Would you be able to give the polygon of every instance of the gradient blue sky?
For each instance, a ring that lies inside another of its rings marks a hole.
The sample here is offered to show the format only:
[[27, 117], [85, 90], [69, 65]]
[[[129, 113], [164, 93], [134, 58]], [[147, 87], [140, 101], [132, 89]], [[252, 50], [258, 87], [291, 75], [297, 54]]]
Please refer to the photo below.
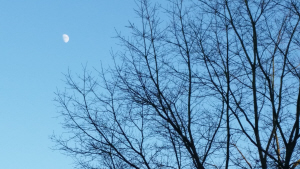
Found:
[[[114, 28], [122, 32], [126, 32], [125, 26], [131, 21], [137, 19], [133, 10], [136, 6], [133, 0], [50, 0], [46, 1], [38, 0], [0, 0], [0, 98], [0, 169], [69, 169], [74, 168], [72, 158], [63, 155], [58, 151], [54, 151], [49, 148], [55, 145], [48, 137], [54, 132], [58, 134], [63, 132], [59, 119], [53, 118], [58, 115], [54, 100], [56, 88], [61, 89], [65, 87], [62, 81], [63, 77], [62, 73], [66, 73], [68, 68], [75, 73], [82, 73], [81, 64], [88, 63], [89, 67], [100, 67], [100, 59], [104, 65], [111, 64], [110, 49], [118, 50], [117, 40], [112, 38], [116, 35]], [[67, 43], [63, 43], [62, 34], [68, 34], [71, 40]]]

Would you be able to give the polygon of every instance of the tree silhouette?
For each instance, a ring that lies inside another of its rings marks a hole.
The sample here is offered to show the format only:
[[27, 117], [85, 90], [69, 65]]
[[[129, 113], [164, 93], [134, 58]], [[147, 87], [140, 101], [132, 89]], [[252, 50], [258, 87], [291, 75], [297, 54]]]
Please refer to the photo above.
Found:
[[74, 78], [70, 72], [65, 75], [68, 89], [64, 91], [58, 91], [56, 100], [61, 108], [61, 114], [65, 118], [64, 126], [69, 132], [52, 138], [57, 144], [57, 148], [76, 158], [79, 168], [148, 168], [195, 168], [199, 169], [216, 168], [276, 168], [285, 169], [296, 168], [300, 162], [299, 132], [300, 100], [300, 77], [298, 72], [300, 43], [299, 24], [300, 19], [299, 2], [294, 0], [216, 0], [212, 1], [202, 0], [171, 0], [161, 5], [145, 0], [138, 0], [137, 16], [142, 20], [139, 24], [130, 23], [128, 27], [133, 35], [128, 39], [120, 34], [116, 35], [125, 51], [112, 54], [115, 63], [113, 68], [98, 71], [96, 76], [84, 66], [83, 75]]

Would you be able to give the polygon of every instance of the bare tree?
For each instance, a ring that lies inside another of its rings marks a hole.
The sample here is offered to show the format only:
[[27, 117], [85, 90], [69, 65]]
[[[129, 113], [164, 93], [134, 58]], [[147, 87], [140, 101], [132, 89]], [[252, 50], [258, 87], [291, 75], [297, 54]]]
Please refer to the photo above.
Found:
[[75, 79], [71, 73], [66, 74], [66, 83], [69, 88], [65, 92], [58, 91], [56, 100], [61, 108], [61, 113], [65, 120], [64, 125], [69, 132], [59, 137], [53, 136], [58, 148], [77, 159], [78, 167], [91, 169], [96, 168], [195, 168], [199, 169], [210, 168], [276, 168], [285, 169], [296, 168], [300, 162], [299, 134], [300, 99], [300, 75], [297, 70], [300, 63], [298, 56], [300, 44], [299, 23], [300, 19], [299, 2], [291, 0], [230, 0], [216, 0], [212, 1], [200, 0], [171, 0], [163, 5], [152, 4], [147, 0], [138, 0], [137, 14], [141, 20], [140, 24], [128, 23], [132, 33], [131, 38], [126, 38], [118, 33], [118, 37], [125, 52], [112, 53], [115, 62], [114, 69], [96, 71], [96, 77], [84, 67], [82, 75]]

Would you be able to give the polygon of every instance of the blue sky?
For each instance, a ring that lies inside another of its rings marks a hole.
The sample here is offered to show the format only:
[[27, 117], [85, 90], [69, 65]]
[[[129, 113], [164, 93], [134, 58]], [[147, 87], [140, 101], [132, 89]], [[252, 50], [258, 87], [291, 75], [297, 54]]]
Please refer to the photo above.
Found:
[[[63, 155], [58, 151], [54, 151], [50, 149], [55, 144], [48, 138], [53, 132], [58, 134], [63, 132], [59, 119], [54, 118], [58, 115], [54, 100], [54, 92], [65, 87], [62, 73], [66, 73], [68, 68], [75, 73], [82, 73], [81, 64], [88, 63], [88, 67], [100, 67], [100, 60], [105, 65], [111, 64], [110, 49], [118, 51], [117, 40], [112, 38], [116, 35], [115, 28], [122, 32], [126, 32], [126, 26], [129, 20], [133, 21], [137, 19], [133, 10], [136, 6], [133, 0], [56, 0], [52, 1], [30, 0], [23, 1], [19, 0], [0, 0], [0, 96], [0, 131], [1, 135], [0, 142], [0, 169], [69, 169], [74, 168], [72, 158]], [[63, 43], [62, 34], [68, 34], [71, 40], [67, 43]]]

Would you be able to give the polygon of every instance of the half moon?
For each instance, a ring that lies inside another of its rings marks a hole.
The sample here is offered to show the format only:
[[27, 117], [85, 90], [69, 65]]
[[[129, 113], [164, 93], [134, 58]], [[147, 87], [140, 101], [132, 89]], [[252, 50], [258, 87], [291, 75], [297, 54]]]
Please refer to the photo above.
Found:
[[63, 38], [63, 40], [66, 44], [69, 40], [69, 36], [67, 34], [63, 34], [62, 36]]

